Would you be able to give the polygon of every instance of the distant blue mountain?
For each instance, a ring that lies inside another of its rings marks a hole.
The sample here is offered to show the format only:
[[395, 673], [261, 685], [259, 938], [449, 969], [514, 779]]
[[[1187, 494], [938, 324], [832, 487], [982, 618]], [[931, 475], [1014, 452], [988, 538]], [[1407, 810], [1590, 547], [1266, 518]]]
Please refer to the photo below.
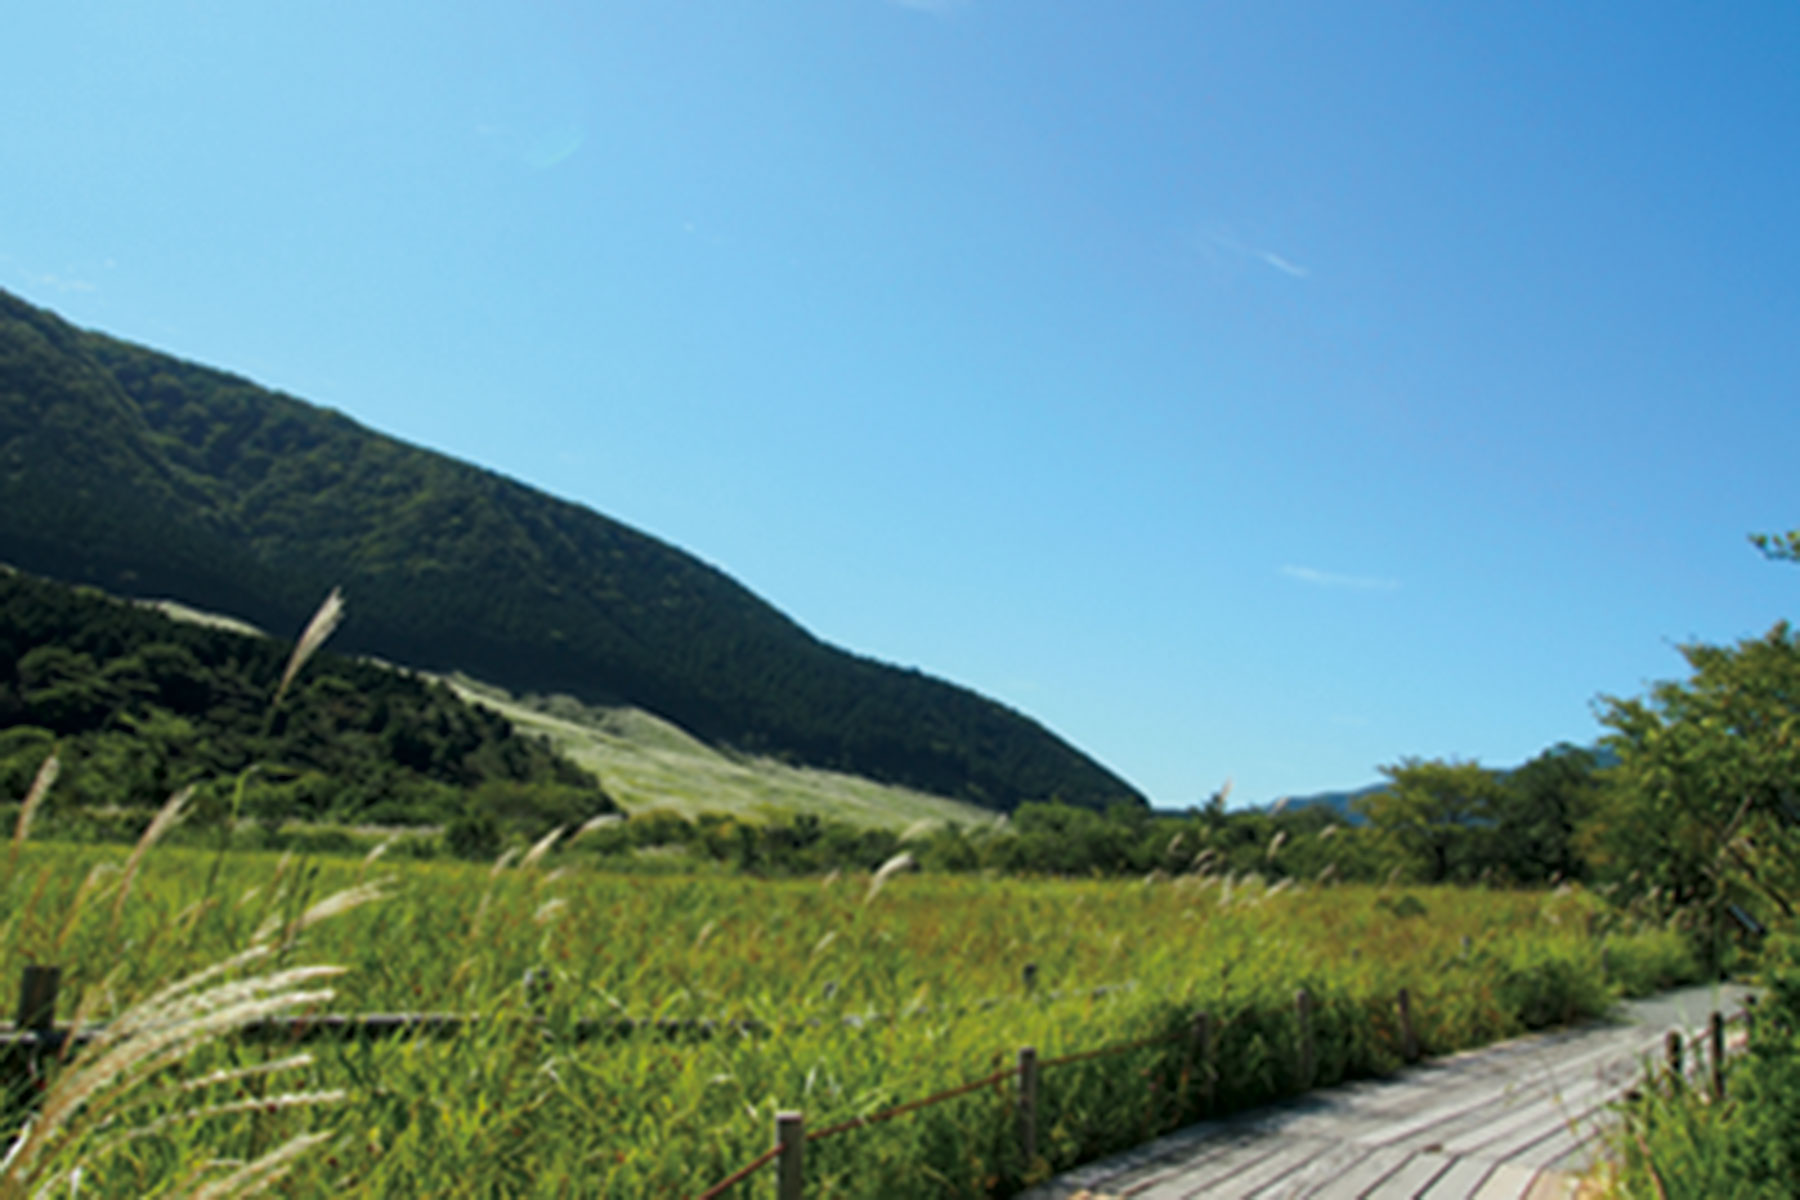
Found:
[[1324, 805], [1334, 810], [1350, 824], [1359, 825], [1367, 820], [1353, 809], [1353, 802], [1359, 798], [1382, 791], [1386, 783], [1376, 782], [1355, 790], [1322, 792], [1299, 797], [1283, 798], [1263, 807], [1268, 811], [1274, 811]]
[[[1381, 791], [1387, 786], [1382, 782], [1376, 782], [1355, 790], [1322, 792], [1303, 796], [1280, 799], [1262, 807], [1267, 811], [1323, 805], [1328, 806], [1344, 817], [1352, 825], [1364, 823], [1365, 818], [1353, 810], [1353, 801]], [[1618, 765], [1618, 755], [1605, 745], [1595, 744], [1580, 748], [1592, 755], [1599, 770]], [[1494, 768], [1494, 773], [1501, 776], [1509, 775], [1515, 768]]]

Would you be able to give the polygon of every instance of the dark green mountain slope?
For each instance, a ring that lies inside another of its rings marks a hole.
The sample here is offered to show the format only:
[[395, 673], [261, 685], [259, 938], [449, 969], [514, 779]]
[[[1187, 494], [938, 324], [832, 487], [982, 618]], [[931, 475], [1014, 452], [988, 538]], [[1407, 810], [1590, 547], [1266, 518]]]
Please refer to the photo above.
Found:
[[718, 570], [622, 524], [478, 468], [384, 437], [344, 417], [224, 374], [80, 329], [0, 291], [0, 561], [133, 594], [169, 596], [279, 629], [297, 627], [329, 586], [343, 586], [354, 614], [335, 644], [428, 669], [461, 669], [512, 688], [635, 703], [716, 742], [919, 787], [1001, 809], [1051, 795], [1086, 806], [1144, 801], [1129, 785], [1023, 716], [965, 689], [826, 646]]
[[18, 798], [53, 743], [65, 768], [57, 788], [58, 803], [134, 807], [159, 805], [176, 788], [196, 783], [219, 799], [232, 792], [236, 774], [255, 763], [259, 772], [246, 781], [245, 810], [258, 815], [414, 824], [450, 821], [469, 811], [486, 811], [533, 834], [617, 809], [595, 779], [491, 710], [466, 704], [447, 686], [328, 651], [311, 658], [277, 708], [270, 707], [290, 646], [275, 640], [189, 624], [94, 591], [0, 570], [0, 797]]

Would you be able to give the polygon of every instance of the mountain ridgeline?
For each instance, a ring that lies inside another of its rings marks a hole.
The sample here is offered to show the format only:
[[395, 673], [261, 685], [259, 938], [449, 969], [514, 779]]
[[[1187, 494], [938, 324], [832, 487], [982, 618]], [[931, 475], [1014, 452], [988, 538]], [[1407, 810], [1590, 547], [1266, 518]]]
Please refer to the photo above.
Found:
[[333, 645], [427, 669], [465, 671], [519, 691], [568, 693], [592, 702], [626, 702], [658, 713], [716, 744], [891, 781], [1007, 811], [1028, 800], [1056, 798], [1084, 807], [1146, 803], [1130, 785], [1023, 715], [967, 689], [830, 647], [721, 572], [670, 546], [610, 519], [490, 472], [368, 430], [346, 417], [231, 376], [76, 327], [0, 291], [0, 562], [126, 594], [174, 598], [280, 630], [298, 628], [328, 589], [341, 584], [353, 607]]

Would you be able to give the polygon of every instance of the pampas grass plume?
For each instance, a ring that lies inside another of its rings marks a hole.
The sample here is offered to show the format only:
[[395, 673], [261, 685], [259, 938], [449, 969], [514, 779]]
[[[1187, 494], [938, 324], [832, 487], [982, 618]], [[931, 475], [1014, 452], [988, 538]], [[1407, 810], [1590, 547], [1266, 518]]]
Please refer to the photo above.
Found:
[[888, 859], [873, 875], [864, 902], [869, 902], [881, 891], [888, 879], [898, 873], [916, 868], [917, 862], [910, 853], [901, 852]]
[[559, 825], [531, 846], [520, 862], [520, 870], [528, 870], [536, 866], [562, 836], [563, 830]]
[[243, 1197], [264, 1191], [285, 1176], [299, 1157], [315, 1146], [327, 1140], [330, 1135], [314, 1133], [298, 1135], [281, 1146], [194, 1192], [191, 1200], [222, 1200], [226, 1197]]
[[192, 784], [173, 794], [161, 808], [145, 830], [127, 860], [112, 911], [112, 920], [116, 923], [130, 894], [135, 877], [144, 856], [168, 830], [178, 823], [196, 790]]
[[571, 841], [593, 831], [624, 821], [623, 815], [616, 813], [602, 813], [587, 819], [571, 837]]
[[38, 770], [21, 806], [12, 843], [12, 854], [15, 860], [20, 848], [27, 838], [32, 820], [44, 801], [60, 770], [60, 763], [57, 755], [53, 752], [45, 758]]
[[289, 659], [271, 705], [271, 709], [279, 706], [292, 681], [304, 665], [322, 646], [342, 621], [345, 607], [340, 589], [334, 587], [306, 626]]

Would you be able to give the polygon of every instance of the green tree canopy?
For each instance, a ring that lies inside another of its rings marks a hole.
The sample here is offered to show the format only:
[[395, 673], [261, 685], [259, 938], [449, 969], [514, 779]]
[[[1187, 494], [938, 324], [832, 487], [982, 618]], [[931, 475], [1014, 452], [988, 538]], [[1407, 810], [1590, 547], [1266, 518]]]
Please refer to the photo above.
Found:
[[1659, 683], [1645, 699], [1608, 699], [1603, 721], [1615, 731], [1606, 741], [1621, 760], [1611, 772], [1589, 838], [1595, 859], [1606, 872], [1669, 909], [1740, 902], [1771, 906], [1788, 915], [1800, 887], [1800, 685], [1800, 639], [1784, 621], [1762, 636], [1725, 647], [1694, 644], [1680, 649], [1693, 671], [1687, 681]]
[[1397, 865], [1412, 879], [1431, 883], [1473, 880], [1488, 866], [1485, 843], [1504, 806], [1504, 786], [1494, 773], [1475, 763], [1409, 758], [1396, 765], [1380, 768], [1389, 781], [1387, 788], [1355, 801], [1356, 810], [1365, 816]]

